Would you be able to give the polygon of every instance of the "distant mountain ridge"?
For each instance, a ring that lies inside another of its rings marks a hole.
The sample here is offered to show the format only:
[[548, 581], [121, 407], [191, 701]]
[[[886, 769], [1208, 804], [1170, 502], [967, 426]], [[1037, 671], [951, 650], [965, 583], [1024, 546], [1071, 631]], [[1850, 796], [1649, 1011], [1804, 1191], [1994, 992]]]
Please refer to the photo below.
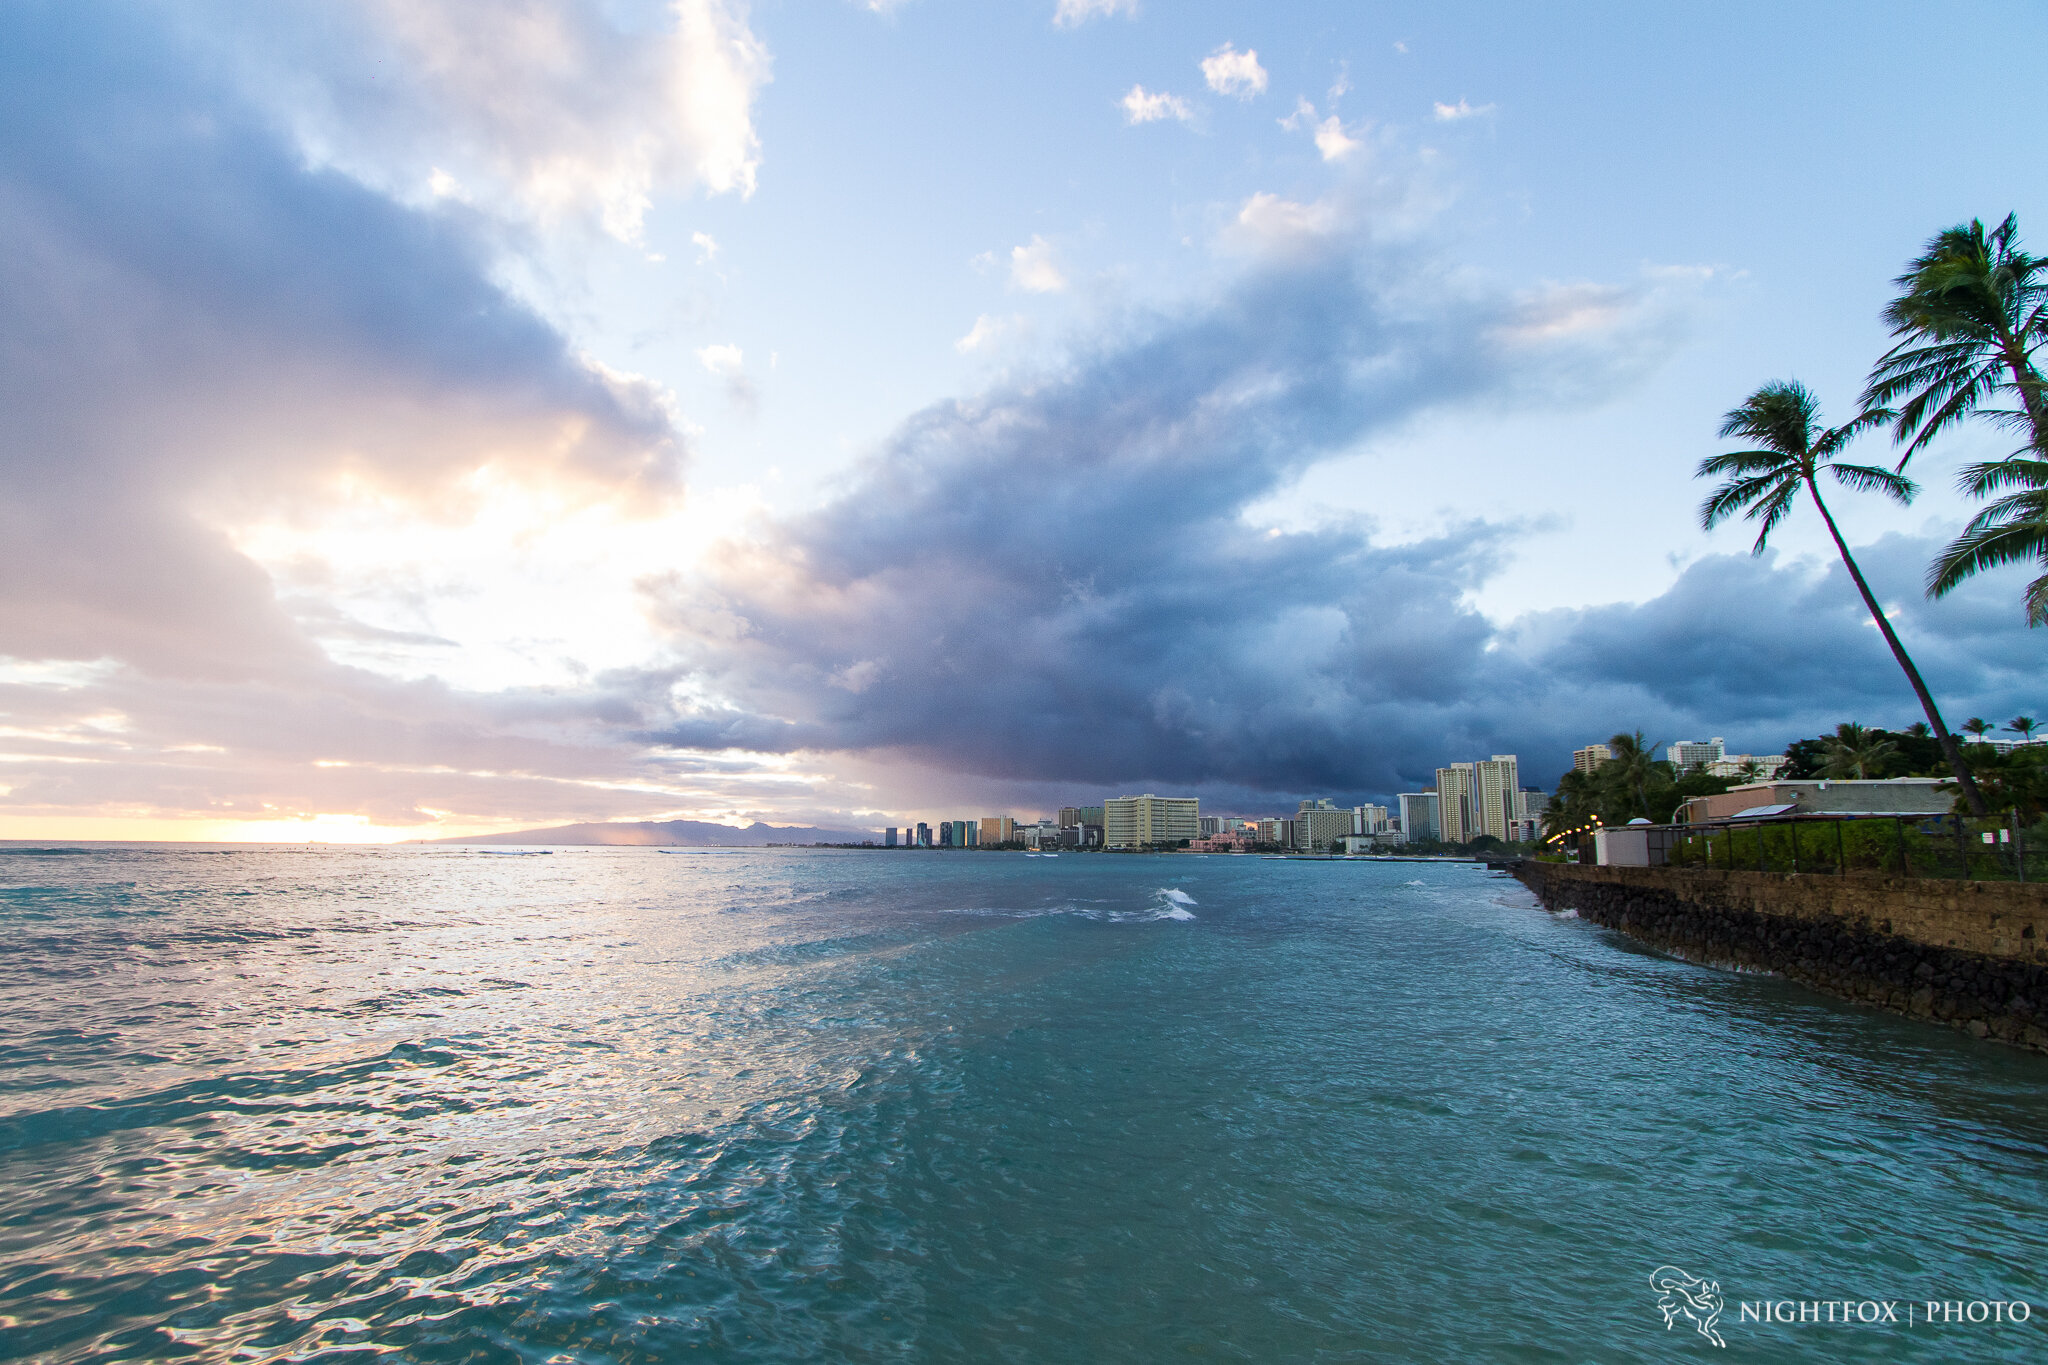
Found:
[[691, 820], [674, 820], [662, 822], [596, 822], [479, 836], [416, 841], [428, 844], [501, 844], [524, 845], [761, 847], [771, 843], [855, 843], [875, 838], [878, 832], [793, 826], [774, 826], [758, 821], [744, 828]]

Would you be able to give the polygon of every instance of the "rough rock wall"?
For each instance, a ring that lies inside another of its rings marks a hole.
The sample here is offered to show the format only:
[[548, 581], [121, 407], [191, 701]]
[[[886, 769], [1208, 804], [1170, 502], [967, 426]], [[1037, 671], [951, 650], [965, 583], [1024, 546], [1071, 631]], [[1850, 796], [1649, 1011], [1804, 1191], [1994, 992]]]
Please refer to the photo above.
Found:
[[1842, 997], [1963, 1029], [2048, 1053], [2048, 887], [2003, 883], [1664, 868], [1627, 868], [1523, 862], [1515, 873], [1551, 910], [1568, 910], [1687, 960], [1771, 971]]

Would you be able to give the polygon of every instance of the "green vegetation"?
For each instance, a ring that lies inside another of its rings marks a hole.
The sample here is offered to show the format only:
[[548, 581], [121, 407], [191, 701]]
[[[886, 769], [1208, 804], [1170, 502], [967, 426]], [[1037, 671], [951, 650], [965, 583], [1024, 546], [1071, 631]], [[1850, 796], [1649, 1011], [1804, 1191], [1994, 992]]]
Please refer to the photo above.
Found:
[[2020, 856], [2028, 857], [2028, 879], [2038, 879], [2042, 871], [2040, 850], [2048, 847], [2048, 823], [2037, 820], [2015, 832], [2010, 821], [1951, 816], [1922, 819], [1797, 820], [1712, 827], [1678, 841], [1667, 853], [1670, 865], [1768, 871], [1831, 874], [1840, 872], [2008, 880], [2020, 878]]
[[1752, 553], [1763, 554], [1772, 530], [1787, 516], [1803, 492], [1810, 498], [1877, 627], [1916, 694], [1968, 807], [1978, 816], [1986, 813], [1958, 744], [1945, 727], [1935, 701], [1868, 584], [1821, 494], [1818, 479], [1823, 472], [1851, 491], [1876, 491], [1903, 504], [1911, 502], [1916, 486], [1895, 471], [1845, 462], [1837, 458], [1862, 430], [1893, 418], [1888, 409], [1867, 409], [1846, 425], [1823, 428], [1817, 399], [1804, 386], [1792, 381], [1775, 381], [1760, 388], [1725, 417], [1720, 435], [1751, 439], [1757, 445], [1702, 460], [1697, 475], [1724, 478], [1699, 509], [1706, 530], [1739, 512], [1759, 526]]
[[[1991, 500], [1940, 555], [1929, 572], [1928, 595], [1940, 598], [1982, 569], [2028, 560], [2048, 568], [2048, 389], [2033, 357], [2048, 334], [2048, 260], [2025, 253], [2019, 244], [2016, 216], [1987, 231], [1979, 220], [1937, 234], [1895, 282], [1900, 292], [1883, 314], [1899, 343], [1874, 366], [1862, 401], [1871, 412], [1897, 404], [1892, 434], [1904, 448], [1900, 469], [1942, 431], [1971, 417], [1989, 421], [2022, 435], [2024, 446], [2004, 459], [1965, 467], [1960, 486], [1974, 497]], [[2048, 623], [2048, 572], [2028, 584], [2023, 604], [2030, 627]]]
[[1574, 770], [1561, 776], [1543, 818], [1545, 835], [1553, 835], [1598, 824], [1621, 825], [1634, 818], [1646, 818], [1655, 823], [1668, 823], [1685, 799], [1727, 791], [1738, 779], [1715, 776], [1695, 767], [1681, 774], [1670, 762], [1653, 757], [1659, 745], [1646, 743], [1640, 730], [1613, 735], [1606, 743], [1614, 755], [1591, 774]]

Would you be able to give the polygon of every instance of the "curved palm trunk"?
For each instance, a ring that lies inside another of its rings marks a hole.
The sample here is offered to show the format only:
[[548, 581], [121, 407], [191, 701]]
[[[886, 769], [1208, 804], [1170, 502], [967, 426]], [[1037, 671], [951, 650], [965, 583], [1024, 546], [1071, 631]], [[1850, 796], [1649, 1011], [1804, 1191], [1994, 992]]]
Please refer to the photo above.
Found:
[[1867, 607], [1900, 666], [1907, 676], [1922, 706], [1930, 725], [1955, 776], [1971, 814], [1980, 817], [1987, 816], [1988, 810], [1956, 741], [1943, 722], [1934, 700], [1869, 587], [1820, 495], [1816, 484], [1809, 475], [1805, 482], [1813, 501], [1826, 524], [1839, 553]]

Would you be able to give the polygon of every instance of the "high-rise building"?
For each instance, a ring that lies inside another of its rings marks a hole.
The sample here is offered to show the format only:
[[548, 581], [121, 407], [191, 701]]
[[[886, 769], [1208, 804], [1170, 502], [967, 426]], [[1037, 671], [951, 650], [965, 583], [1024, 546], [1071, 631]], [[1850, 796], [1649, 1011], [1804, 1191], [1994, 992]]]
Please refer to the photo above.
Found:
[[1679, 741], [1671, 744], [1667, 750], [1667, 759], [1682, 773], [1695, 766], [1710, 766], [1723, 760], [1725, 756], [1724, 740], [1721, 736], [1704, 741]]
[[979, 822], [978, 841], [980, 845], [989, 845], [1009, 843], [1015, 841], [1015, 820], [1011, 817], [982, 817]]
[[1391, 813], [1387, 806], [1373, 804], [1367, 804], [1354, 808], [1357, 818], [1353, 832], [1362, 835], [1372, 835], [1387, 832]]
[[1474, 763], [1456, 763], [1436, 770], [1437, 812], [1438, 838], [1449, 843], [1467, 843], [1480, 832], [1475, 816], [1476, 776]]
[[916, 826], [916, 846], [928, 848], [933, 845], [933, 835], [930, 826], [924, 822], [918, 822]]
[[1220, 834], [1223, 830], [1224, 821], [1222, 817], [1206, 816], [1200, 816], [1198, 823], [1201, 837], [1208, 838]]
[[1438, 795], [1435, 789], [1423, 792], [1403, 793], [1397, 797], [1402, 831], [1409, 841], [1434, 840], [1439, 839]]
[[1071, 828], [1089, 825], [1101, 825], [1105, 823], [1104, 806], [1092, 806], [1090, 807], [1064, 807], [1059, 811], [1058, 826], [1065, 828]]
[[1595, 773], [1602, 764], [1613, 758], [1612, 748], [1603, 743], [1595, 743], [1573, 751], [1573, 766], [1575, 771], [1590, 774]]
[[893, 848], [898, 846], [898, 828], [893, 826], [885, 828], [885, 847]]
[[1137, 848], [1177, 844], [1200, 836], [1198, 798], [1164, 798], [1149, 794], [1114, 798], [1103, 803], [1105, 843], [1108, 848]]
[[1338, 808], [1325, 799], [1300, 801], [1296, 819], [1298, 829], [1297, 846], [1312, 851], [1326, 849], [1334, 843], [1355, 832], [1356, 812], [1349, 808]]
[[952, 847], [954, 840], [954, 821], [941, 821], [937, 826], [937, 843], [939, 847]]
[[1510, 823], [1523, 817], [1517, 758], [1513, 755], [1496, 755], [1485, 761], [1473, 764], [1474, 788], [1471, 839], [1483, 834], [1507, 842], [1513, 841]]

